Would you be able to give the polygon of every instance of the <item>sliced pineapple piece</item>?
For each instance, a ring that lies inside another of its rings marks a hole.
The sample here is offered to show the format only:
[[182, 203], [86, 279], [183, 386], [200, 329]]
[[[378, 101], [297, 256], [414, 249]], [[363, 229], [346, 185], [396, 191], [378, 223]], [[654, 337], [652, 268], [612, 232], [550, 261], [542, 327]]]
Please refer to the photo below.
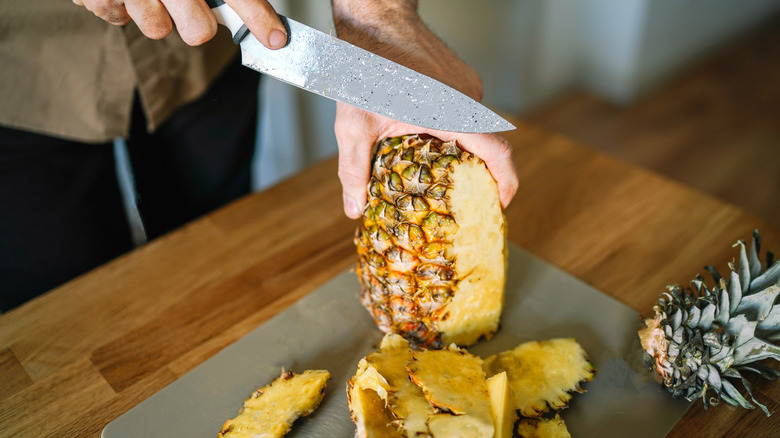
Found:
[[580, 384], [593, 378], [595, 371], [583, 348], [573, 338], [567, 338], [524, 343], [511, 350], [487, 358], [484, 362], [485, 373], [490, 377], [506, 370], [516, 407], [524, 417], [537, 417], [551, 409], [559, 409], [567, 406], [573, 391], [584, 392]]
[[550, 419], [543, 418], [535, 419], [522, 419], [518, 425], [518, 435], [522, 438], [572, 438], [563, 419], [557, 413], [554, 418]]
[[[457, 430], [469, 436], [493, 438], [494, 429], [487, 386], [481, 359], [454, 345], [441, 350], [423, 350], [412, 352], [413, 360], [406, 364], [406, 368], [412, 381], [421, 388], [427, 400], [437, 409], [454, 415], [450, 416], [436, 416], [429, 421], [429, 428], [434, 436], [449, 436], [440, 429]], [[453, 424], [457, 424], [457, 429], [452, 429]]]
[[218, 436], [222, 438], [252, 438], [259, 437], [278, 438], [289, 432], [294, 421], [313, 412], [322, 400], [326, 383], [330, 376], [329, 372], [324, 370], [308, 370], [299, 375], [289, 371], [284, 372], [270, 384], [255, 391], [251, 397], [245, 400], [243, 407], [238, 416], [225, 422]]
[[490, 378], [486, 382], [491, 404], [491, 411], [495, 428], [494, 438], [511, 438], [513, 435], [513, 428], [517, 417], [507, 375], [504, 370]]
[[387, 407], [385, 402], [374, 390], [361, 388], [356, 386], [351, 379], [348, 383], [348, 403], [352, 420], [356, 425], [356, 431], [355, 436], [359, 438], [394, 438], [403, 436], [397, 424], [396, 419]]
[[411, 382], [404, 366], [408, 361], [412, 360], [412, 353], [408, 342], [399, 335], [389, 334], [383, 338], [378, 350], [366, 356], [359, 365], [358, 372], [353, 379], [357, 388], [374, 390], [377, 394], [386, 404], [389, 410], [396, 419], [401, 419], [398, 423], [405, 435], [410, 437], [429, 436], [427, 424], [428, 417], [434, 413], [433, 409], [424, 397], [421, 389]]
[[481, 421], [476, 421], [474, 417], [469, 415], [455, 415], [448, 413], [438, 413], [429, 417], [428, 426], [432, 437], [437, 438], [446, 438], [450, 437], [467, 438], [493, 438], [492, 434]]

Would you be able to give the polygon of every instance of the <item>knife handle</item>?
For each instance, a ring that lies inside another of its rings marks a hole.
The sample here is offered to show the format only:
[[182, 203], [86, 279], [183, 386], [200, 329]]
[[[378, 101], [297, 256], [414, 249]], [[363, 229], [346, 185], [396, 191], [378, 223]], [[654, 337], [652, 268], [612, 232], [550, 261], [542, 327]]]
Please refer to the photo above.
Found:
[[205, 0], [207, 4], [216, 18], [218, 23], [224, 25], [230, 30], [234, 44], [239, 44], [244, 37], [249, 34], [249, 30], [235, 11], [227, 4], [222, 0]]

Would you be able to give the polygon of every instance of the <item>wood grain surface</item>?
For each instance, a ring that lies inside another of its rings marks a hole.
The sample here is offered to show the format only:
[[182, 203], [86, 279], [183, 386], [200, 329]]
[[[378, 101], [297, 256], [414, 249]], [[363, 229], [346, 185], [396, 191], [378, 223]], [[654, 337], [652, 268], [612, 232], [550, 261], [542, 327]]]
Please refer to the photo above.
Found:
[[[253, 194], [66, 284], [0, 317], [0, 437], [97, 437], [105, 425], [356, 262], [352, 237], [356, 223], [343, 217], [335, 159], [329, 159], [264, 192]], [[707, 263], [723, 269], [736, 254], [731, 245], [739, 239], [749, 239], [754, 228], [761, 228], [765, 248], [780, 250], [780, 230], [736, 207], [663, 177], [599, 153], [515, 119], [519, 129], [507, 135], [513, 144], [521, 183], [519, 193], [506, 212], [511, 241], [647, 315], [657, 297], [667, 284], [688, 282]], [[670, 437], [711, 436], [780, 436], [780, 418], [722, 405], [705, 412], [696, 404], [671, 432]], [[780, 385], [755, 381], [759, 399], [774, 411], [780, 411]]]

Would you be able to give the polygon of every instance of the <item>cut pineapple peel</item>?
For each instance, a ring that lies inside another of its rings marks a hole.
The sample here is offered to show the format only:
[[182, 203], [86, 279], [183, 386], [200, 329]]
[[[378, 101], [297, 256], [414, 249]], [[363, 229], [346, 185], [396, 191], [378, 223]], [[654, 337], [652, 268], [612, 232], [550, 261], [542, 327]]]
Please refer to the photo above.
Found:
[[270, 384], [255, 391], [251, 397], [245, 400], [243, 407], [238, 416], [225, 422], [218, 436], [222, 438], [251, 438], [260, 436], [271, 438], [280, 438], [291, 430], [292, 425], [298, 418], [309, 415], [315, 410], [323, 398], [325, 386], [330, 376], [329, 372], [325, 370], [307, 370], [300, 374], [285, 371]]
[[[540, 417], [542, 412], [559, 409], [566, 406], [573, 391], [584, 392], [579, 383], [591, 380], [596, 373], [582, 348], [574, 339], [555, 339], [539, 342], [529, 342], [484, 360], [454, 345], [440, 350], [412, 350], [408, 342], [398, 335], [387, 334], [378, 349], [361, 360], [356, 374], [348, 386], [350, 411], [356, 424], [358, 437], [409, 436], [429, 436], [436, 437], [463, 436], [507, 438], [512, 436], [518, 409], [525, 417]], [[375, 419], [366, 419], [366, 415], [374, 415]]]
[[503, 371], [507, 372], [516, 408], [524, 417], [537, 417], [551, 409], [559, 409], [567, 406], [572, 396], [571, 392], [585, 392], [580, 383], [592, 380], [595, 371], [584, 350], [573, 338], [562, 338], [545, 341], [535, 341], [522, 344], [513, 349], [487, 358], [484, 362], [486, 374], [490, 377]]

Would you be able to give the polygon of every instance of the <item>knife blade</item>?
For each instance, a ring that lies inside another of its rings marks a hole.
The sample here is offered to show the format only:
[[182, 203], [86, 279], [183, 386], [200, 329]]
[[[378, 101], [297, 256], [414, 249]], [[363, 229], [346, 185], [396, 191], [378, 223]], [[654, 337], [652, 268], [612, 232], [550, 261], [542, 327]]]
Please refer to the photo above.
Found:
[[288, 42], [283, 48], [271, 50], [262, 45], [249, 31], [236, 12], [221, 0], [206, 0], [219, 22], [230, 29], [234, 42], [240, 45], [243, 65], [305, 90], [334, 100], [343, 102], [386, 117], [420, 127], [448, 131], [468, 133], [485, 133], [512, 130], [515, 126], [472, 98], [438, 81], [399, 64], [283, 16], [279, 16], [288, 31]]

